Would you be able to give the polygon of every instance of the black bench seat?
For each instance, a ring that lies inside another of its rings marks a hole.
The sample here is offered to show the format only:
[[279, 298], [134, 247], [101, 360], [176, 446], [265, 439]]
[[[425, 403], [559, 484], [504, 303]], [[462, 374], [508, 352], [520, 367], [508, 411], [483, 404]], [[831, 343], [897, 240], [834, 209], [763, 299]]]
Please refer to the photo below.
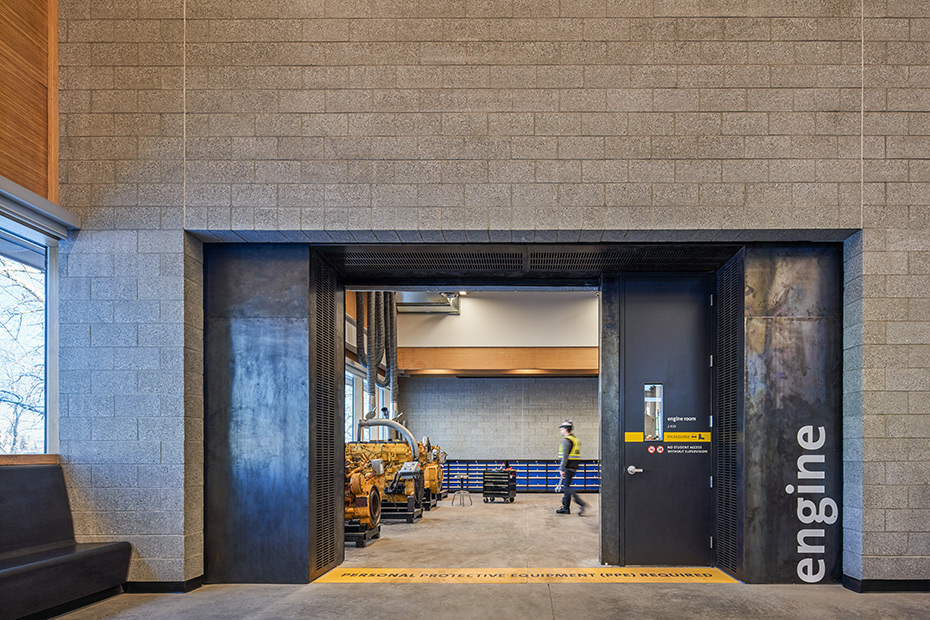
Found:
[[131, 550], [129, 542], [95, 543], [75, 543], [72, 520], [61, 468], [57, 465], [37, 465], [33, 466], [0, 466], [0, 620], [14, 620], [119, 587], [126, 581]]

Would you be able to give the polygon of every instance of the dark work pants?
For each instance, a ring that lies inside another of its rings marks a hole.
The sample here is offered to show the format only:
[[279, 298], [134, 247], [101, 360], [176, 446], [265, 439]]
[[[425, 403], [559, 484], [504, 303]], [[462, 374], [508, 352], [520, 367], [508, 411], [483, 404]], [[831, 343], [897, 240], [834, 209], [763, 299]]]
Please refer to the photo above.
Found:
[[569, 509], [572, 499], [580, 506], [587, 506], [587, 504], [581, 500], [579, 496], [570, 485], [577, 470], [569, 469], [565, 469], [565, 475], [563, 481], [563, 488], [562, 507], [567, 510]]

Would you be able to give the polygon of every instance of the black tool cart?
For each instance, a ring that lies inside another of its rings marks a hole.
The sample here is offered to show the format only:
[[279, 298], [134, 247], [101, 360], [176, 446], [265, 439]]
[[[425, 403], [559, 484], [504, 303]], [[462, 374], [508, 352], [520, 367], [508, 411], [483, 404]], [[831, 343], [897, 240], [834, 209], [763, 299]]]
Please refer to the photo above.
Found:
[[506, 502], [514, 503], [516, 492], [516, 473], [510, 469], [505, 469], [501, 470], [484, 470], [483, 475], [483, 500], [485, 503], [492, 502], [499, 498]]

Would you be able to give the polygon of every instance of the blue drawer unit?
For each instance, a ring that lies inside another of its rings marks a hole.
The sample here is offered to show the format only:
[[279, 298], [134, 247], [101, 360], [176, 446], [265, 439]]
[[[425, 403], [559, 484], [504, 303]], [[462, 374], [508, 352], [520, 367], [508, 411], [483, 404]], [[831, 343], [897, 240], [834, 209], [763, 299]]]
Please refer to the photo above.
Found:
[[[510, 466], [516, 473], [518, 492], [552, 492], [560, 481], [559, 464], [556, 460], [517, 460], [509, 459]], [[481, 492], [484, 469], [499, 469], [502, 465], [503, 459], [496, 460], [448, 460], [444, 467], [444, 484], [449, 491], [453, 492], [461, 487], [472, 492]], [[579, 468], [573, 480], [573, 486], [580, 492], [598, 492], [600, 480], [599, 460], [582, 460], [579, 464]], [[468, 476], [460, 481], [459, 476]]]

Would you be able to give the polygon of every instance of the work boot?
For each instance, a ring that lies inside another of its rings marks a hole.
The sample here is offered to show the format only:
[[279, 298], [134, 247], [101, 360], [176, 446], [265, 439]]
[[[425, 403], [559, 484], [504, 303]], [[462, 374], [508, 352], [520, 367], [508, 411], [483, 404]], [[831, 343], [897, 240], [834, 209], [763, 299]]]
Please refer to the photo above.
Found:
[[557, 515], [558, 514], [570, 514], [570, 510], [566, 508], [562, 507], [555, 511]]

